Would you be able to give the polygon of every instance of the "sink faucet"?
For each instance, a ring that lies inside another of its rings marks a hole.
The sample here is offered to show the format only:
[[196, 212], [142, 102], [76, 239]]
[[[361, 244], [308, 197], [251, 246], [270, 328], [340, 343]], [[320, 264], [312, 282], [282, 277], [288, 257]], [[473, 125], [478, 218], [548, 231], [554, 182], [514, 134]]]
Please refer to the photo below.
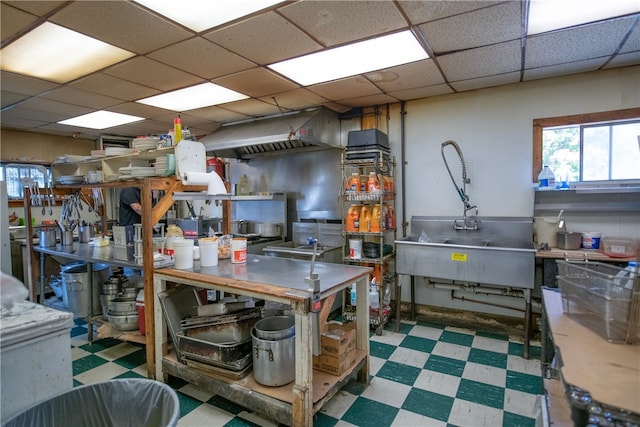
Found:
[[[464, 206], [463, 211], [463, 216], [462, 221], [454, 219], [453, 230], [470, 230], [477, 231], [479, 228], [479, 222], [476, 218], [470, 219], [467, 214], [468, 211], [475, 210], [475, 217], [478, 213], [478, 207], [469, 203], [469, 198], [466, 192], [466, 184], [470, 183], [470, 178], [467, 177], [466, 166], [462, 151], [456, 142], [452, 140], [448, 140], [441, 144], [441, 154], [446, 167], [455, 188]], [[451, 172], [444, 153], [444, 148], [448, 145], [453, 146], [457, 153], [460, 159], [462, 167], [462, 187], [458, 186]]]

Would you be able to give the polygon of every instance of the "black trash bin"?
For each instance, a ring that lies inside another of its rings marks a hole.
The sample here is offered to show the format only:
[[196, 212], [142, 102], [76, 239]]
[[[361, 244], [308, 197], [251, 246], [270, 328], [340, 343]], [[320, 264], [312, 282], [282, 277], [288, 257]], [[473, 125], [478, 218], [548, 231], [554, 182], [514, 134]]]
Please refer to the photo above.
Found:
[[76, 387], [68, 391], [41, 402], [17, 414], [2, 424], [2, 427], [38, 426], [47, 427], [88, 426], [95, 427], [143, 427], [176, 427], [179, 417], [179, 400], [176, 392], [166, 384], [148, 379], [115, 379], [109, 381]]

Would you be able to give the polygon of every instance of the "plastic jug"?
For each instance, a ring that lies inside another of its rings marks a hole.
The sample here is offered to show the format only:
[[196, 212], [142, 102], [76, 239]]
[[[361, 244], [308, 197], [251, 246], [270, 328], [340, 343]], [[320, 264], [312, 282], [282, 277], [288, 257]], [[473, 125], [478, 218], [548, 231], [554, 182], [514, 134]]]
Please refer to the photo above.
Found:
[[395, 211], [394, 207], [388, 204], [385, 204], [386, 210], [386, 219], [387, 229], [388, 229], [392, 230], [396, 228], [396, 220]]
[[375, 277], [371, 282], [371, 288], [369, 296], [370, 300], [370, 308], [376, 311], [379, 307], [379, 294], [376, 282], [376, 281]]
[[346, 190], [351, 193], [359, 193], [360, 191], [360, 177], [358, 173], [354, 171], [347, 182]]
[[351, 205], [348, 210], [347, 215], [345, 219], [345, 231], [350, 232], [358, 232], [359, 230], [361, 206], [357, 205]]
[[378, 194], [381, 192], [381, 188], [380, 183], [377, 176], [376, 176], [375, 172], [370, 172], [367, 185], [367, 189], [369, 193], [374, 194]]
[[555, 176], [550, 169], [548, 165], [544, 165], [544, 166], [538, 177], [538, 190], [555, 190]]
[[363, 206], [361, 209], [360, 213], [359, 226], [359, 232], [369, 232], [371, 229], [371, 212], [368, 206]]
[[370, 225], [370, 232], [379, 232], [384, 230], [384, 223], [383, 225], [384, 217], [380, 203], [373, 206], [373, 209], [371, 214]]
[[174, 242], [179, 239], [183, 239], [184, 238], [182, 229], [174, 224], [172, 224], [167, 227], [166, 241], [165, 254], [173, 256], [174, 254]]

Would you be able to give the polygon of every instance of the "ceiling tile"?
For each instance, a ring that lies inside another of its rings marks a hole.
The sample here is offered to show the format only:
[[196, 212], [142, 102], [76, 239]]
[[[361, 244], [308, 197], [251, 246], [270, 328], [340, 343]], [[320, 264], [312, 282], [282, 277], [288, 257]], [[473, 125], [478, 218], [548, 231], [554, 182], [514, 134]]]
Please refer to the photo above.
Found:
[[593, 59], [560, 64], [551, 66], [542, 67], [531, 69], [525, 69], [522, 80], [525, 81], [546, 78], [563, 75], [594, 71], [600, 68], [607, 61], [608, 57], [602, 57]]
[[19, 105], [24, 108], [36, 111], [47, 112], [59, 115], [60, 119], [64, 119], [92, 112], [93, 109], [65, 103], [57, 101], [41, 98], [30, 98]]
[[247, 59], [261, 65], [269, 64], [317, 50], [322, 47], [285, 19], [273, 12], [269, 12], [234, 25], [205, 34], [204, 37], [232, 51], [236, 52]]
[[[4, 108], [29, 98], [29, 96], [23, 94], [19, 94], [7, 91], [0, 91], [1, 107]], [[4, 111], [2, 114], [2, 118], [4, 118]]]
[[288, 108], [281, 106], [280, 108], [272, 103], [267, 102], [256, 99], [248, 99], [244, 100], [220, 105], [220, 107], [233, 112], [242, 114], [246, 116], [254, 117], [254, 118], [278, 114], [287, 109]]
[[3, 88], [11, 88], [12, 92], [28, 95], [35, 95], [52, 90], [60, 86], [59, 84], [39, 79], [5, 71], [0, 71], [0, 79]]
[[373, 95], [354, 98], [341, 101], [341, 103], [351, 107], [361, 107], [377, 105], [381, 105], [389, 103], [395, 103], [399, 100], [389, 95], [383, 94], [379, 94], [377, 95]]
[[394, 91], [387, 93], [391, 96], [400, 100], [408, 101], [409, 100], [427, 97], [440, 95], [454, 93], [454, 92], [450, 86], [446, 84], [439, 84], [431, 86], [424, 87], [420, 87], [408, 90]]
[[339, 102], [339, 100], [379, 94], [383, 92], [363, 76], [355, 76], [351, 77], [325, 83], [313, 85], [308, 87], [309, 90], [327, 99], [335, 100]]
[[63, 87], [53, 90], [41, 96], [44, 99], [49, 99], [75, 105], [97, 109], [104, 109], [108, 107], [122, 103], [124, 101], [111, 97], [104, 96], [70, 87], [63, 86]]
[[[216, 124], [221, 123], [233, 122], [247, 119], [252, 117], [252, 116], [216, 106], [212, 106], [188, 111], [191, 116], [209, 120]], [[228, 106], [232, 104], [227, 104]]]
[[9, 0], [2, 3], [6, 3], [31, 14], [41, 17], [68, 2], [66, 0], [56, 1], [52, 0], [50, 1], [32, 0], [34, 1], [18, 0]]
[[211, 79], [255, 67], [255, 64], [211, 42], [200, 37], [196, 37], [158, 50], [148, 55], [148, 57], [183, 70], [206, 79]]
[[444, 82], [444, 78], [431, 58], [403, 65], [365, 74], [365, 76], [371, 80], [380, 88], [386, 92], [396, 91], [440, 84]]
[[525, 68], [527, 69], [578, 61], [610, 55], [620, 46], [632, 19], [621, 19], [602, 23], [587, 25], [567, 30], [541, 34], [533, 36], [527, 38], [525, 54]]
[[131, 101], [149, 97], [161, 93], [159, 90], [144, 86], [102, 73], [96, 73], [72, 82], [69, 86], [74, 88], [107, 96], [112, 96], [121, 99]]
[[265, 68], [258, 67], [213, 80], [213, 82], [222, 86], [245, 94], [254, 97], [258, 97], [295, 89], [299, 87], [298, 85]]
[[386, 33], [407, 27], [407, 23], [393, 2], [385, 1], [302, 1], [277, 9], [280, 13], [325, 46], [330, 46], [367, 38], [382, 33]]
[[56, 122], [68, 118], [68, 116], [62, 112], [36, 110], [31, 108], [18, 107], [3, 113], [2, 114], [3, 123], [6, 117], [10, 117], [13, 115], [21, 115], [29, 117], [30, 119], [41, 123]]
[[410, 20], [411, 24], [418, 24], [427, 22], [476, 10], [495, 5], [503, 2], [497, 1], [477, 1], [473, 0], [441, 1], [426, 0], [422, 1], [412, 0], [401, 0], [397, 1]]
[[632, 27], [632, 31], [630, 32], [629, 36], [624, 44], [620, 50], [620, 53], [626, 53], [634, 51], [640, 51], [640, 16], [635, 22], [631, 22]]
[[16, 125], [25, 126], [30, 128], [40, 126], [47, 123], [56, 117], [50, 113], [46, 113], [23, 108], [15, 108], [2, 112], [2, 127]]
[[174, 23], [146, 11], [134, 3], [122, 1], [74, 1], [52, 17], [51, 21], [66, 27], [135, 53], [144, 54], [173, 43], [192, 37], [192, 33], [178, 26]]
[[629, 53], [616, 55], [614, 58], [603, 67], [605, 69], [617, 67], [622, 67], [636, 65], [640, 64], [640, 50], [635, 52], [631, 52]]
[[0, 5], [0, 34], [2, 41], [22, 30], [25, 27], [36, 21], [37, 17], [23, 11], [14, 8], [3, 2]]
[[329, 103], [322, 104], [322, 106], [338, 113], [343, 113], [348, 111], [352, 109], [352, 107], [341, 104], [331, 102]]
[[285, 92], [281, 92], [273, 95], [273, 97], [261, 97], [260, 99], [265, 102], [278, 105], [283, 108], [291, 109], [293, 110], [306, 108], [319, 105], [330, 100], [328, 100], [304, 88], [300, 88]]
[[143, 85], [164, 91], [169, 91], [194, 85], [203, 82], [202, 79], [177, 69], [145, 57], [136, 57], [105, 69], [104, 73]]
[[[418, 27], [425, 37], [435, 55], [447, 52], [452, 52], [519, 39], [522, 33], [522, 13], [523, 3], [517, 2], [507, 2], [496, 6], [458, 15], [424, 24]], [[455, 37], [452, 37], [451, 29], [455, 29]]]
[[473, 78], [489, 76], [519, 70], [521, 62], [520, 41], [512, 41], [494, 45], [463, 51], [442, 56], [436, 58], [448, 82], [472, 79]]
[[479, 89], [508, 84], [518, 83], [520, 79], [520, 71], [496, 75], [489, 76], [485, 77], [454, 82], [450, 83], [453, 88], [458, 92]]
[[[176, 116], [175, 112], [160, 108], [136, 102], [129, 102], [117, 105], [108, 109], [110, 111], [142, 117], [154, 119], [166, 115]], [[173, 126], [173, 121], [171, 119], [169, 127]]]

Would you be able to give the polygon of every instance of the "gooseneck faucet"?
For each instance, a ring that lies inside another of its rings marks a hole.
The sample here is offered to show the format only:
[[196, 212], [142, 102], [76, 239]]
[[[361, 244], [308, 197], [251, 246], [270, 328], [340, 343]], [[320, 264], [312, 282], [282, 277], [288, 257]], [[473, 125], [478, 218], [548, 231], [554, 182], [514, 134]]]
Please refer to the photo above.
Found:
[[[475, 217], [478, 213], [478, 207], [470, 204], [468, 195], [466, 193], [466, 184], [471, 182], [467, 175], [466, 164], [461, 149], [455, 141], [451, 140], [447, 140], [441, 144], [441, 154], [447, 170], [455, 189], [463, 204], [463, 217], [461, 222], [458, 220], [454, 220], [453, 228], [456, 230], [472, 230], [477, 231], [479, 228], [479, 221], [476, 219], [469, 219], [467, 212], [471, 210], [475, 210]], [[449, 145], [453, 146], [460, 160], [462, 168], [462, 187], [457, 185], [449, 166], [444, 151], [445, 147]]]

